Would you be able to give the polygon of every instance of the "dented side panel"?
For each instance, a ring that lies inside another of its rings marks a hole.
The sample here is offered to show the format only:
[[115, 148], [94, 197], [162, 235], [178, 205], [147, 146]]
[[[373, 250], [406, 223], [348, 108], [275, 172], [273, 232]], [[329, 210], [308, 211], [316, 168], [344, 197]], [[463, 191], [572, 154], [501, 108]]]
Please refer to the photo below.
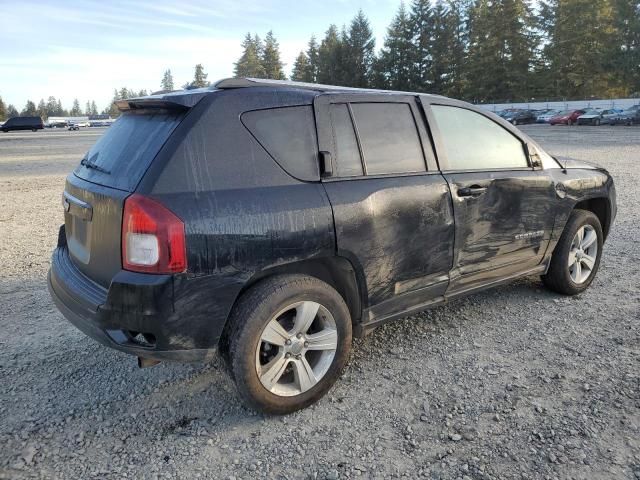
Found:
[[324, 183], [334, 209], [338, 254], [349, 259], [364, 279], [370, 308], [384, 304], [384, 314], [393, 313], [395, 300], [401, 305], [403, 296], [427, 288], [430, 295], [443, 294], [448, 282], [448, 273], [452, 265], [454, 229], [453, 212], [447, 183], [439, 173], [410, 176], [338, 181]]

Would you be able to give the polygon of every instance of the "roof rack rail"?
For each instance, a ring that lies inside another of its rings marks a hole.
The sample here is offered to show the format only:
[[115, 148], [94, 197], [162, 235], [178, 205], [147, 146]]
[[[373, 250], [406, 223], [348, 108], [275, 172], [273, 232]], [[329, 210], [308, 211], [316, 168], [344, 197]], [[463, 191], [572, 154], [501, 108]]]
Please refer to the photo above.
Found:
[[217, 89], [229, 89], [253, 87], [283, 87], [305, 89], [319, 91], [351, 91], [395, 93], [390, 91], [382, 90], [359, 88], [319, 84], [293, 81], [266, 79], [262, 79], [247, 77], [241, 78], [224, 78], [211, 85]]

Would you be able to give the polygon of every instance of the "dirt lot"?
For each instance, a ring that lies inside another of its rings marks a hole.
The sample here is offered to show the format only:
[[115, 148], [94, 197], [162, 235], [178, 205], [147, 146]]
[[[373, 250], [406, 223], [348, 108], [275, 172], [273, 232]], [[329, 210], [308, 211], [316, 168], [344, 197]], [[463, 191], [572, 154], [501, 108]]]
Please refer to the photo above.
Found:
[[59, 202], [65, 176], [102, 131], [0, 134], [0, 266], [0, 478], [320, 478], [325, 478], [542, 479], [640, 479], [640, 251], [638, 244], [640, 217], [640, 128], [530, 126], [525, 129], [553, 154], [599, 162], [616, 177], [619, 213], [605, 248], [600, 271], [591, 288], [579, 297], [567, 298], [546, 291], [538, 278], [525, 279], [385, 326], [356, 344], [346, 373], [324, 400], [304, 411], [285, 417], [265, 417], [245, 410], [218, 360], [208, 365], [164, 364], [139, 371], [133, 358], [100, 346], [72, 327], [54, 308], [46, 290], [46, 274], [63, 212]]

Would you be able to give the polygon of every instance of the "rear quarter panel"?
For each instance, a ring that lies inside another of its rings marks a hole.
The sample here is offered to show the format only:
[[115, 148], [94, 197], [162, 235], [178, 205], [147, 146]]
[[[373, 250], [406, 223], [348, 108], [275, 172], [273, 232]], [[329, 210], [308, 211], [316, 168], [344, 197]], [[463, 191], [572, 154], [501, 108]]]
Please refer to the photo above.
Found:
[[166, 159], [157, 163], [143, 180], [141, 187], [184, 220], [187, 239], [188, 271], [174, 287], [175, 311], [188, 312], [193, 327], [208, 331], [213, 342], [220, 335], [230, 311], [241, 290], [250, 279], [262, 270], [298, 261], [335, 255], [335, 239], [332, 213], [326, 193], [320, 183], [299, 181], [287, 174], [253, 137], [240, 121], [241, 113], [248, 110], [293, 105], [311, 104], [313, 98], [307, 91], [300, 94], [280, 94], [252, 89], [252, 93], [237, 91], [216, 93], [197, 106], [192, 124], [185, 120], [188, 130], [161, 153]]

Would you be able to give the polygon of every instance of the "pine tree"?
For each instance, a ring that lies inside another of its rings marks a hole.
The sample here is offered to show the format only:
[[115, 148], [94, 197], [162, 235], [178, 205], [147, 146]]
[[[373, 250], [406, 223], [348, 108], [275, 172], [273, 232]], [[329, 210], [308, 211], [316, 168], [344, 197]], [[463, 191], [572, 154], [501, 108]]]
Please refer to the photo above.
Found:
[[409, 19], [411, 36], [413, 45], [411, 50], [413, 63], [408, 84], [411, 89], [422, 91], [428, 91], [432, 93], [439, 93], [438, 87], [434, 87], [435, 80], [434, 77], [436, 74], [433, 70], [433, 53], [432, 49], [435, 35], [435, 13], [432, 8], [430, 0], [415, 0], [412, 4]]
[[91, 115], [91, 103], [88, 99], [85, 105], [85, 109], [84, 112], [85, 116], [87, 116]]
[[[128, 94], [127, 88], [124, 88], [119, 91], [118, 89], [114, 89], [114, 93], [112, 102], [106, 109], [105, 107], [104, 113], [109, 115], [112, 118], [116, 118], [121, 114], [115, 102], [119, 100], [126, 99]], [[123, 98], [122, 94], [126, 95]]]
[[47, 106], [44, 100], [45, 99], [41, 99], [37, 107], [37, 114], [44, 120], [48, 119], [48, 115]]
[[172, 74], [170, 69], [167, 69], [164, 73], [161, 82], [161, 90], [166, 91], [173, 91], [174, 89], [174, 82]]
[[308, 61], [309, 66], [304, 79], [305, 82], [313, 83], [317, 82], [318, 70], [318, 45], [314, 35], [312, 36], [308, 43], [306, 54]]
[[291, 76], [291, 80], [305, 82], [309, 71], [310, 65], [309, 61], [304, 51], [301, 51], [295, 61]]
[[342, 46], [342, 42], [338, 34], [337, 27], [332, 24], [326, 32], [325, 37], [322, 41], [318, 50], [318, 65], [317, 82], [323, 84], [337, 84], [341, 81]]
[[265, 71], [266, 78], [280, 80], [285, 80], [286, 77], [283, 71], [284, 64], [281, 61], [280, 56], [279, 45], [272, 31], [269, 31], [265, 37], [264, 46], [262, 54], [262, 65]]
[[261, 60], [262, 52], [262, 45], [258, 36], [252, 37], [250, 33], [247, 33], [242, 43], [243, 53], [240, 58], [235, 64], [234, 69], [234, 77], [264, 78], [267, 76]]
[[137, 96], [139, 97], [143, 97], [148, 95], [148, 93], [146, 89], [142, 89], [138, 91]]
[[448, 96], [456, 98], [464, 98], [467, 87], [467, 83], [465, 77], [465, 70], [467, 58], [468, 33], [468, 19], [470, 7], [470, 0], [447, 0], [448, 11], [446, 17], [446, 29], [445, 38], [450, 38], [448, 58], [448, 80], [445, 85], [443, 93]]
[[94, 100], [92, 100], [91, 103], [91, 107], [90, 114], [93, 115], [98, 115], [98, 111], [97, 106]]
[[468, 10], [468, 0], [438, 0], [431, 10], [430, 22], [431, 32], [431, 39], [429, 48], [430, 60], [428, 80], [429, 84], [429, 92], [459, 98], [464, 97], [464, 67], [466, 63], [466, 54], [465, 50], [467, 38], [466, 17]]
[[19, 116], [19, 112], [17, 110], [14, 105], [10, 104], [7, 106], [6, 113], [6, 117], [7, 119]]
[[200, 88], [209, 86], [209, 82], [207, 80], [208, 74], [204, 72], [204, 68], [202, 64], [196, 64], [194, 74], [194, 79], [189, 85], [190, 88]]
[[78, 116], [82, 115], [82, 111], [78, 100], [78, 98], [74, 99], [72, 108], [69, 113], [70, 113], [70, 116]]
[[477, 101], [510, 101], [516, 99], [529, 99], [530, 68], [533, 64], [535, 41], [532, 31], [531, 20], [533, 16], [528, 0], [477, 0], [470, 12], [468, 73], [470, 97]]
[[28, 100], [25, 106], [21, 112], [21, 116], [36, 116], [37, 114], [37, 110], [36, 106], [34, 102], [30, 100]]
[[357, 15], [352, 20], [348, 33], [343, 34], [343, 41], [344, 45], [343, 56], [343, 84], [347, 86], [360, 87], [365, 88], [369, 86], [374, 57], [375, 40], [368, 20], [360, 8]]
[[607, 96], [613, 74], [610, 68], [611, 45], [615, 41], [614, 12], [611, 0], [592, 2], [581, 0], [550, 0], [544, 3], [547, 30], [550, 41], [543, 52], [550, 67], [554, 80], [553, 93], [556, 97], [583, 99], [595, 96]]
[[47, 101], [46, 105], [47, 113], [46, 117], [59, 116], [62, 114], [58, 110], [58, 103], [55, 98], [56, 97], [50, 96]]
[[56, 110], [56, 114], [59, 116], [68, 116], [68, 111], [66, 111], [63, 107], [60, 99], [57, 100]]
[[610, 95], [617, 95], [625, 97], [632, 96], [640, 96], [640, 0], [612, 0], [615, 32], [614, 38], [609, 47], [610, 52], [607, 56], [609, 60], [608, 64], [610, 71], [614, 73], [614, 81], [616, 85], [616, 91], [610, 91]]
[[376, 79], [378, 87], [395, 90], [410, 90], [411, 86], [411, 76], [414, 71], [414, 66], [413, 61], [414, 55], [413, 45], [411, 41], [412, 37], [412, 32], [410, 19], [403, 2], [401, 3], [397, 13], [388, 29], [383, 48], [380, 53], [376, 65], [377, 72]]
[[7, 107], [6, 107], [4, 102], [0, 96], [0, 121], [5, 121], [7, 118]]

